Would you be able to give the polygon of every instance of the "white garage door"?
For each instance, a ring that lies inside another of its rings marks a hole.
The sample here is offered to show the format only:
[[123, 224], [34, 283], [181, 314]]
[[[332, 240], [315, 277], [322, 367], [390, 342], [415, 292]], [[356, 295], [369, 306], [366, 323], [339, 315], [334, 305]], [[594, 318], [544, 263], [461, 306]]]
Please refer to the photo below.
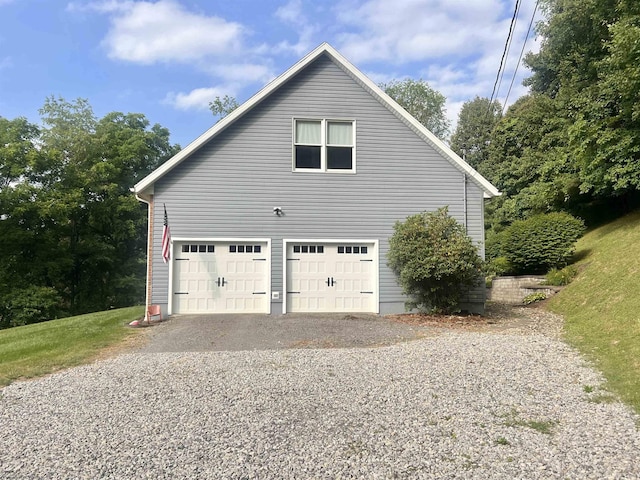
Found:
[[287, 311], [292, 312], [377, 312], [375, 288], [376, 282], [376, 264], [377, 260], [374, 243], [335, 243], [309, 242], [292, 242], [287, 244]]
[[268, 294], [269, 267], [267, 242], [237, 241], [239, 242], [194, 242], [174, 244], [172, 313], [269, 313], [270, 300]]

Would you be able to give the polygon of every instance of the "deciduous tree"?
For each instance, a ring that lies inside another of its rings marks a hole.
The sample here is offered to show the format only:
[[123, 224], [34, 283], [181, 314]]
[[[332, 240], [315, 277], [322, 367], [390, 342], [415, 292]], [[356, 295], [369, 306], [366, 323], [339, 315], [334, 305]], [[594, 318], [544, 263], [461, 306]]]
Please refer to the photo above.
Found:
[[223, 97], [217, 96], [213, 101], [209, 103], [209, 108], [216, 117], [220, 120], [225, 117], [239, 107], [239, 105], [235, 98], [228, 95], [226, 95]]
[[431, 87], [426, 81], [422, 80], [405, 79], [401, 81], [396, 80], [379, 85], [383, 90], [435, 135], [444, 141], [449, 133], [450, 123], [446, 115], [446, 111], [445, 107], [446, 97], [436, 90]]
[[81, 99], [71, 102], [50, 96], [40, 110], [44, 125], [40, 130], [21, 119], [10, 121], [0, 119], [0, 153], [2, 157], [2, 191], [0, 195], [0, 287], [0, 327], [43, 320], [56, 315], [82, 313], [138, 303], [144, 298], [144, 266], [146, 235], [146, 212], [128, 189], [141, 178], [178, 151], [179, 147], [169, 144], [169, 131], [157, 125], [151, 126], [144, 115], [113, 112], [100, 119], [96, 118], [88, 102]]
[[452, 135], [450, 145], [453, 150], [473, 167], [477, 169], [480, 164], [487, 160], [491, 141], [491, 134], [495, 126], [501, 117], [502, 107], [498, 101], [490, 102], [488, 98], [477, 97], [464, 103], [459, 114], [456, 129]]

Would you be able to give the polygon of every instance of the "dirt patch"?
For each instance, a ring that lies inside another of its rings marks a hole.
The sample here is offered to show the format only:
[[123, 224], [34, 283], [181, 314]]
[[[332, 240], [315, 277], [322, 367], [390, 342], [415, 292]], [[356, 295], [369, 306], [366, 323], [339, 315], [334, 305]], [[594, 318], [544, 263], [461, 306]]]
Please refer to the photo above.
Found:
[[149, 329], [139, 328], [141, 329], [136, 328], [134, 333], [129, 334], [119, 342], [100, 349], [93, 358], [94, 361], [98, 361], [114, 357], [120, 354], [140, 349], [148, 342], [150, 332]]
[[494, 333], [541, 334], [557, 338], [561, 335], [563, 322], [562, 317], [546, 310], [543, 305], [539, 304], [527, 306], [510, 305], [498, 303], [488, 302], [484, 315], [444, 315], [416, 313], [392, 315], [385, 316], [390, 320], [411, 325], [432, 327], [450, 330], [471, 331]]

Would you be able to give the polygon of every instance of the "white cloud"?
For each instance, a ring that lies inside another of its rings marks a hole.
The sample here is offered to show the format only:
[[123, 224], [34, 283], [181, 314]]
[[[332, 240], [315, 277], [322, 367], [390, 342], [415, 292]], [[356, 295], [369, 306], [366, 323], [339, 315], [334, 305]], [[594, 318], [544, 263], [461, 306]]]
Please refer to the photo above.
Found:
[[501, 40], [501, 34], [495, 27], [496, 22], [508, 21], [501, 17], [502, 7], [499, 0], [444, 1], [440, 0], [369, 0], [361, 4], [358, 8], [350, 9], [342, 8], [336, 12], [338, 20], [352, 31], [340, 37], [342, 50], [345, 54], [357, 62], [381, 60], [400, 63], [467, 53], [478, 52], [488, 45], [499, 44]]
[[[255, 83], [262, 84], [273, 78], [270, 60], [258, 54], [244, 43], [248, 30], [241, 24], [224, 19], [218, 16], [190, 11], [175, 0], [142, 1], [126, 0], [105, 0], [86, 3], [68, 3], [67, 10], [71, 12], [97, 12], [109, 17], [109, 29], [102, 42], [110, 58], [146, 65], [161, 63], [181, 65], [180, 67], [205, 73], [211, 76], [213, 87], [194, 88], [185, 92], [169, 92], [161, 102], [181, 110], [206, 110], [210, 101], [218, 96], [237, 95], [242, 87]], [[237, 62], [240, 57], [245, 62]]]
[[[161, 0], [157, 2], [142, 1], [138, 2], [110, 0], [105, 2], [89, 3], [86, 7], [111, 16], [110, 28], [103, 42], [110, 58], [145, 64], [152, 64], [158, 62], [191, 62], [214, 56], [227, 56], [240, 50], [244, 33], [243, 25], [215, 16], [209, 16], [188, 11], [184, 6], [172, 0]], [[70, 4], [72, 10], [80, 7]]]
[[290, 0], [290, 1], [276, 10], [275, 15], [276, 17], [285, 22], [293, 24], [296, 24], [301, 21], [304, 17], [301, 0]]
[[320, 26], [309, 21], [306, 12], [316, 7], [311, 5], [305, 6], [301, 0], [289, 0], [287, 3], [276, 10], [275, 15], [279, 20], [293, 28], [299, 38], [295, 44], [288, 41], [280, 41], [274, 48], [275, 52], [289, 51], [299, 56], [308, 53], [314, 46], [314, 37], [320, 30]]
[[[342, 53], [357, 64], [375, 64], [378, 71], [380, 65], [393, 65], [394, 70], [401, 72], [396, 78], [408, 76], [402, 72], [405, 67], [415, 77], [415, 64], [424, 64], [419, 73], [429, 84], [447, 97], [447, 115], [455, 126], [460, 108], [465, 101], [473, 99], [476, 95], [490, 97], [510, 24], [513, 5], [503, 0], [372, 0], [346, 0], [334, 10], [342, 27], [338, 47]], [[512, 78], [533, 9], [533, 5], [522, 5], [498, 98], [503, 101]], [[527, 91], [521, 86], [522, 78], [527, 77], [527, 71], [521, 64], [509, 100], [509, 104]], [[526, 50], [537, 51], [539, 47], [533, 39], [529, 39]]]
[[209, 88], [197, 88], [187, 93], [179, 92], [178, 93], [172, 92], [165, 97], [164, 103], [168, 104], [180, 110], [207, 110], [209, 107], [209, 102], [213, 101], [218, 96], [222, 97], [225, 95], [233, 95], [234, 93], [231, 88], [219, 87], [211, 87]]
[[371, 80], [378, 85], [382, 83], [387, 83], [394, 79], [398, 79], [398, 75], [396, 75], [390, 72], [367, 71], [362, 72]]
[[235, 82], [244, 85], [255, 83], [265, 83], [273, 79], [274, 75], [271, 68], [266, 65], [251, 63], [230, 63], [228, 64], [218, 64], [208, 67], [207, 71], [223, 79], [228, 82]]

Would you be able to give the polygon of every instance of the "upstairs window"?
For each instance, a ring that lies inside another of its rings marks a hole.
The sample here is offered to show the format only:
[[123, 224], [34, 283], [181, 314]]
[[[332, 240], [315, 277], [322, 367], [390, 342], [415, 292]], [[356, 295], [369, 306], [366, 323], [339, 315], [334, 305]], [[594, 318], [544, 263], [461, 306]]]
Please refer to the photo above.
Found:
[[355, 122], [342, 120], [327, 120], [295, 119], [294, 124], [294, 156], [293, 163], [294, 171], [318, 171], [355, 172]]

